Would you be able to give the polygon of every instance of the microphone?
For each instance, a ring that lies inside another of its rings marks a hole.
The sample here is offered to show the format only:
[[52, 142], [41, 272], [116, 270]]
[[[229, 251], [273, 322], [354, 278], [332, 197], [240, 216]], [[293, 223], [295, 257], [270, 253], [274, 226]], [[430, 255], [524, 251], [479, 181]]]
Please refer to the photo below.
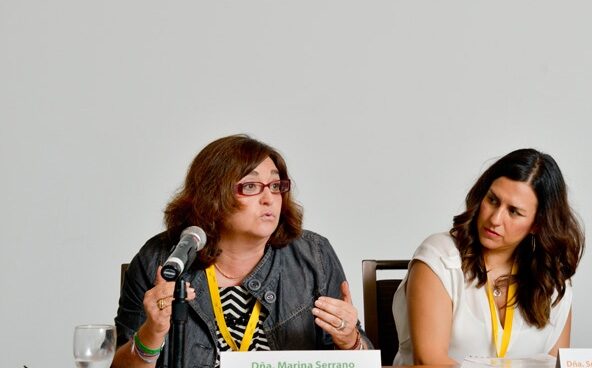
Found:
[[164, 264], [161, 270], [161, 274], [164, 279], [168, 281], [175, 281], [184, 270], [186, 265], [193, 261], [196, 252], [202, 249], [206, 243], [206, 234], [199, 226], [192, 226], [185, 229], [181, 234], [179, 242]]

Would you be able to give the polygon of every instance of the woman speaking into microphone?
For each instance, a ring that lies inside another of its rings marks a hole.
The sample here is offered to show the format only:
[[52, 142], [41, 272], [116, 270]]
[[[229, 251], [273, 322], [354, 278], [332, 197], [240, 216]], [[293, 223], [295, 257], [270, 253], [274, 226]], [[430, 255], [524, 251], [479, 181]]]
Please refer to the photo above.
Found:
[[193, 160], [182, 187], [166, 207], [164, 221], [167, 229], [147, 241], [130, 263], [121, 292], [115, 324], [117, 328], [118, 346], [112, 367], [169, 367], [167, 347], [175, 282], [165, 280], [161, 275], [161, 268], [185, 228], [198, 225], [205, 233], [208, 242], [196, 255], [195, 261], [186, 268], [188, 316], [183, 358], [186, 366], [219, 366], [220, 351], [347, 349], [364, 349], [372, 347], [360, 325], [342, 267], [332, 247], [326, 238], [302, 228], [302, 209], [291, 197], [291, 183], [284, 158], [273, 148], [245, 135], [235, 135], [219, 139], [207, 145]]

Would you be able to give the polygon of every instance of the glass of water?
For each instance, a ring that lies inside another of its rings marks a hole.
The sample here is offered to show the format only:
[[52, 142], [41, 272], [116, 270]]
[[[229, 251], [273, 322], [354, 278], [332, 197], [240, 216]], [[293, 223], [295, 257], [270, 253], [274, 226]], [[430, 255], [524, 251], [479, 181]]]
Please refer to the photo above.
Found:
[[92, 324], [88, 325], [80, 325], [75, 327], [73, 342], [73, 352], [77, 368], [109, 368], [114, 356], [116, 345], [116, 336], [115, 327], [111, 325], [97, 325]]

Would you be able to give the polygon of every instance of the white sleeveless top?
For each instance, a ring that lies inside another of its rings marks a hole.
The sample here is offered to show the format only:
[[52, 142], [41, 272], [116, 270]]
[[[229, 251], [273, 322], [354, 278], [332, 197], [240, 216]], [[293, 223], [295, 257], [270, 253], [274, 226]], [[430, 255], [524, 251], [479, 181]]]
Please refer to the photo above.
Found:
[[[462, 271], [460, 255], [453, 239], [448, 233], [438, 233], [430, 236], [420, 245], [413, 256], [413, 260], [419, 260], [427, 264], [440, 279], [452, 301], [452, 328], [448, 356], [460, 363], [466, 356], [483, 357], [496, 357], [496, 352], [492, 337], [491, 316], [485, 287], [476, 288], [476, 280], [466, 284]], [[511, 339], [506, 354], [507, 358], [520, 358], [549, 352], [556, 343], [565, 325], [572, 304], [572, 289], [568, 282], [565, 294], [557, 306], [551, 309], [550, 322], [541, 330], [527, 324], [518, 309], [513, 316]], [[394, 365], [413, 365], [413, 354], [409, 328], [405, 287], [407, 280], [406, 276], [394, 295], [393, 310], [399, 341], [399, 349], [394, 361]], [[500, 325], [498, 341], [501, 341], [503, 330]]]

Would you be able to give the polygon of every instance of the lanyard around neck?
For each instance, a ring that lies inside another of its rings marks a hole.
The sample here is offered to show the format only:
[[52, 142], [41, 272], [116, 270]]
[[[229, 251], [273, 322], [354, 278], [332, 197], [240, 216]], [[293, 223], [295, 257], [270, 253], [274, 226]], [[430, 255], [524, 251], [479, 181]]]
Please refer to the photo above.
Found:
[[232, 351], [247, 351], [249, 347], [255, 331], [259, 318], [261, 305], [257, 299], [254, 306], [240, 345], [240, 350], [237, 346], [226, 324], [223, 312], [222, 305], [217, 282], [215, 272], [213, 265], [211, 265], [205, 269], [212, 305], [219, 330], [227, 344], [231, 347]]
[[[501, 347], [498, 343], [498, 333], [500, 322], [498, 316], [491, 285], [487, 281], [487, 293], [491, 317], [493, 340], [496, 350], [497, 357], [504, 357], [507, 351], [511, 336], [515, 301], [516, 287], [516, 283], [512, 282], [508, 287], [506, 306], [506, 311], [504, 323], [504, 331], [502, 336]], [[518, 265], [514, 264], [511, 271], [512, 275], [516, 275]]]

